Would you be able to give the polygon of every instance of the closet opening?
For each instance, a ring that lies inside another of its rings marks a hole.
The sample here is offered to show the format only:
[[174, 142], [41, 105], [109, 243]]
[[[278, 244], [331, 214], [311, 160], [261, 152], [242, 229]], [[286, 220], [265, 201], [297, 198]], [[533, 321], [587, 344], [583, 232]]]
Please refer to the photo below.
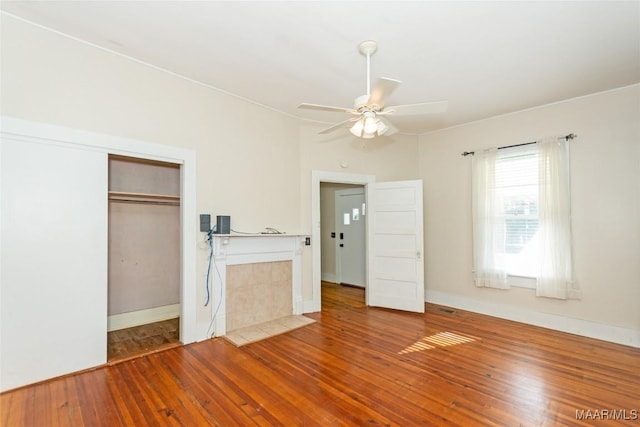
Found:
[[109, 155], [108, 202], [108, 312], [107, 361], [111, 362], [126, 359], [180, 344], [181, 244], [180, 175], [180, 165], [176, 164], [122, 156]]

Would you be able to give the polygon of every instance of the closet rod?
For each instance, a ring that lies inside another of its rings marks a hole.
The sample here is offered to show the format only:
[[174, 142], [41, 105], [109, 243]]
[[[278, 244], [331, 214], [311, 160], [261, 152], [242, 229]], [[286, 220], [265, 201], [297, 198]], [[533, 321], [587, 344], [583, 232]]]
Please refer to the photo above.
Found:
[[[508, 146], [498, 147], [498, 149], [503, 149], [529, 145], [536, 144], [535, 140], [534, 142], [530, 142], [511, 145]], [[577, 134], [571, 133], [563, 137], [559, 137], [559, 139], [563, 138], [568, 141], [569, 140], [573, 140], [571, 139], [577, 138]], [[466, 151], [460, 154], [463, 156], [472, 155], [474, 155], [474, 151]]]

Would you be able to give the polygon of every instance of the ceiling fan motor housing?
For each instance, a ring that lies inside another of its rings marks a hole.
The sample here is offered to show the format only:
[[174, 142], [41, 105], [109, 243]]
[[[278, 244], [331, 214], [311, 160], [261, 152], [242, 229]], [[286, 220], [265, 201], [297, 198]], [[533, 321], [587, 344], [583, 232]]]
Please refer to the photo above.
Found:
[[370, 96], [365, 94], [360, 96], [355, 99], [354, 104], [354, 109], [358, 111], [362, 111], [360, 110], [363, 109], [368, 106], [368, 103]]

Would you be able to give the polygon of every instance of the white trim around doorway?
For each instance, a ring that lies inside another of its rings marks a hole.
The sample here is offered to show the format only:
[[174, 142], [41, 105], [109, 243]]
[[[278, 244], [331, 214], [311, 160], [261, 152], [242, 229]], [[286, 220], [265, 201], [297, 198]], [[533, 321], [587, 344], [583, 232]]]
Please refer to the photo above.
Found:
[[[311, 217], [312, 229], [311, 233], [312, 249], [312, 299], [304, 301], [304, 312], [317, 312], [321, 311], [321, 248], [320, 244], [321, 238], [320, 222], [321, 218], [320, 193], [320, 183], [325, 182], [347, 184], [363, 185], [365, 190], [365, 198], [368, 204], [373, 198], [373, 184], [377, 181], [374, 175], [353, 174], [337, 172], [317, 171], [312, 171], [312, 181], [311, 185], [312, 201]], [[372, 225], [370, 222], [370, 215], [366, 215], [365, 226], [368, 231]], [[367, 254], [372, 252], [372, 242], [367, 240], [366, 248]], [[365, 288], [368, 288], [369, 267], [367, 255], [366, 262], [367, 275]], [[368, 304], [368, 293], [365, 292], [367, 306]]]
[[196, 219], [196, 155], [194, 150], [91, 132], [60, 126], [36, 122], [5, 116], [1, 116], [2, 135], [12, 138], [37, 141], [124, 156], [180, 164], [181, 168], [181, 284], [180, 307], [180, 341], [184, 344], [206, 339], [207, 322], [202, 325], [197, 324], [196, 313], [196, 255], [197, 241], [196, 232], [197, 228]]

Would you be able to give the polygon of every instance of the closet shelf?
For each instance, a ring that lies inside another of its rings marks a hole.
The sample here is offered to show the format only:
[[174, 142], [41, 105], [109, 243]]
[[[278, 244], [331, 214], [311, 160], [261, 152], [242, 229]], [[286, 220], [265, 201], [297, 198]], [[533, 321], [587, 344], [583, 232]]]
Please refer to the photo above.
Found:
[[109, 191], [108, 194], [108, 201], [124, 202], [143, 203], [172, 204], [180, 205], [180, 196], [159, 194], [127, 192]]

